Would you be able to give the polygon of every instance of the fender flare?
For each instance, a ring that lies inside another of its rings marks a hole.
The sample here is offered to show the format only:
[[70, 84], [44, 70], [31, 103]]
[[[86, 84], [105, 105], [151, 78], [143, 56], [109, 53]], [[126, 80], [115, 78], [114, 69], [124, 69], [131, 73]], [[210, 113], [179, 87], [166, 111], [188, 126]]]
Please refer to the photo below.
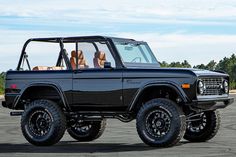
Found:
[[132, 111], [135, 107], [138, 104], [136, 104], [138, 100], [138, 99], [140, 96], [145, 90], [146, 89], [150, 87], [154, 87], [155, 85], [155, 87], [164, 86], [171, 88], [178, 94], [183, 101], [185, 103], [189, 102], [188, 98], [182, 89], [182, 88], [179, 87], [176, 83], [169, 81], [167, 82], [150, 82], [141, 87], [138, 91], [131, 103], [128, 107], [128, 111]]
[[62, 93], [62, 89], [58, 85], [54, 83], [42, 82], [39, 83], [38, 81], [37, 83], [33, 83], [26, 85], [22, 91], [21, 91], [19, 95], [16, 99], [13, 104], [13, 108], [16, 108], [18, 103], [22, 96], [26, 91], [28, 89], [32, 87], [36, 87], [40, 86], [43, 87], [41, 86], [46, 87], [50, 87], [57, 91], [57, 92], [59, 95], [63, 103], [63, 105], [66, 109], [71, 110], [70, 106], [69, 106], [66, 98], [63, 92]]

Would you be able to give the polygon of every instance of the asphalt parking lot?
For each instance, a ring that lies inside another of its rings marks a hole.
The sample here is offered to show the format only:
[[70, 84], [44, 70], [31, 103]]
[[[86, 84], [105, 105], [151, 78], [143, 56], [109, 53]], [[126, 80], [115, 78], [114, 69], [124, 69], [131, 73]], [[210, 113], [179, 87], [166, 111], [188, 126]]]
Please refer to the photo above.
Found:
[[[10, 110], [0, 107], [0, 156], [8, 157], [9, 156], [29, 156], [33, 157], [42, 156], [84, 156], [89, 157], [102, 156], [109, 156], [113, 157], [120, 156], [126, 156], [130, 157], [135, 156], [182, 156], [205, 156], [236, 156], [236, 103], [235, 103], [225, 109], [221, 110], [221, 114], [222, 118], [221, 127], [216, 137], [210, 141], [205, 143], [190, 143], [184, 140], [183, 140], [176, 146], [169, 148], [164, 148], [160, 149], [149, 147], [142, 143], [137, 134], [135, 126], [135, 121], [128, 123], [123, 123], [117, 120], [108, 120], [106, 130], [102, 137], [97, 140], [92, 142], [80, 143], [75, 141], [66, 133], [62, 140], [56, 145], [48, 147], [38, 147], [28, 144], [21, 133], [20, 126], [20, 117], [10, 117], [9, 112]], [[236, 94], [232, 95], [236, 100]]]

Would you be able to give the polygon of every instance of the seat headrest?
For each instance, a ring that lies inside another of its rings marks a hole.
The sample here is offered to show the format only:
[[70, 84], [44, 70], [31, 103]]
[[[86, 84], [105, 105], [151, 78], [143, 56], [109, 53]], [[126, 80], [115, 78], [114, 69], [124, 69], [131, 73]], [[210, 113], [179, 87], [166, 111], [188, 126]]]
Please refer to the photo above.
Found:
[[[78, 59], [83, 59], [84, 58], [82, 50], [78, 50], [77, 53], [78, 51]], [[72, 51], [71, 52], [71, 57], [75, 57], [76, 59], [76, 51], [74, 50]]]
[[100, 51], [96, 52], [95, 53], [95, 58], [99, 58], [101, 60], [106, 60], [106, 57], [104, 52]]

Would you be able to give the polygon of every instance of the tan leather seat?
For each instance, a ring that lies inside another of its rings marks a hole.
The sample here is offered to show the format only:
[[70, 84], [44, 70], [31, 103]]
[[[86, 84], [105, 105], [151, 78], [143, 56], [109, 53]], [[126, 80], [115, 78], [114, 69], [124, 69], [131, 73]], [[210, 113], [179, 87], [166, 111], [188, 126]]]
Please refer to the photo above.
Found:
[[46, 70], [63, 70], [64, 68], [65, 67], [55, 66], [51, 67], [45, 66], [35, 66], [33, 69], [33, 71], [37, 71]]
[[53, 70], [64, 70], [64, 67], [60, 66], [52, 66], [54, 67], [50, 67], [52, 71]]
[[93, 61], [94, 63], [94, 67], [97, 68], [104, 68], [104, 64], [106, 61], [106, 56], [104, 52], [100, 51], [96, 52], [95, 52]]
[[[78, 64], [79, 68], [87, 68], [88, 66], [86, 63], [86, 61], [83, 54], [82, 50], [78, 50]], [[76, 69], [76, 52], [74, 49], [71, 53], [71, 55], [70, 62], [73, 69]]]
[[33, 71], [48, 70], [50, 70], [48, 66], [36, 66], [33, 68]]

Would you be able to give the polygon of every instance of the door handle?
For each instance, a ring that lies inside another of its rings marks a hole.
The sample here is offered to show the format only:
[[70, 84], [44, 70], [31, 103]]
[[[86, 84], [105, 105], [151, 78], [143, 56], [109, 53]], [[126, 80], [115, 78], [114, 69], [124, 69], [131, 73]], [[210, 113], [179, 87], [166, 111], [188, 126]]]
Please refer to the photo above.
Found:
[[81, 73], [83, 72], [80, 70], [76, 70], [75, 69], [74, 74]]

